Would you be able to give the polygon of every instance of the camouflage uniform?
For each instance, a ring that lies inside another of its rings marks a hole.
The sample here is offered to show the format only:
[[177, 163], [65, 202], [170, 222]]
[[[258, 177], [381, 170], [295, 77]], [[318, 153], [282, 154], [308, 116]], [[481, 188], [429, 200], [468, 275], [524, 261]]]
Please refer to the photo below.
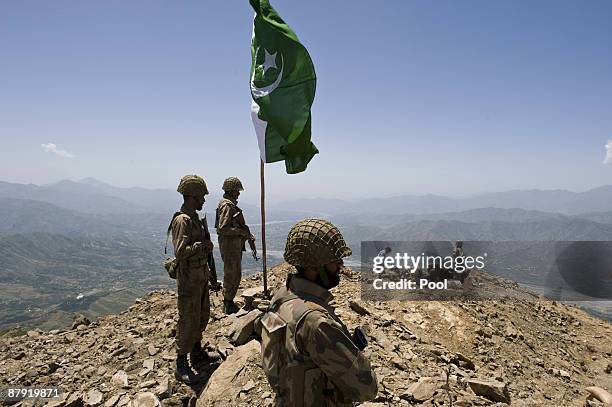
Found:
[[228, 180], [237, 180], [240, 190], [242, 190], [242, 186], [237, 178], [231, 177], [224, 182], [224, 190], [226, 190], [217, 208], [215, 226], [217, 231], [219, 247], [224, 266], [224, 301], [233, 301], [239, 287], [241, 276], [241, 272], [242, 252], [245, 251], [245, 242], [248, 237], [248, 232], [239, 225], [236, 219], [236, 215], [240, 213], [241, 209], [237, 205], [237, 200], [231, 197], [228, 193]]
[[178, 317], [176, 340], [177, 355], [185, 355], [192, 351], [193, 345], [201, 341], [201, 337], [207, 325], [210, 314], [210, 308], [208, 284], [210, 276], [207, 260], [209, 253], [201, 244], [193, 244], [197, 242], [210, 241], [210, 236], [195, 211], [190, 212], [183, 206], [180, 213], [174, 219], [172, 223], [172, 238], [175, 255], [178, 261], [177, 281], [178, 303]]
[[[276, 394], [276, 406], [306, 407], [313, 406], [351, 406], [353, 401], [363, 401], [375, 398], [377, 391], [377, 380], [368, 360], [354, 343], [348, 330], [329, 303], [333, 295], [322, 286], [298, 274], [289, 276], [286, 286], [276, 292], [267, 313], [261, 318], [260, 324], [262, 335], [262, 365], [270, 383]], [[303, 263], [310, 261], [314, 263], [329, 262], [324, 257], [345, 256], [351, 253], [336, 228], [327, 221], [328, 231], [337, 232], [339, 240], [327, 234], [321, 241], [327, 243], [326, 251], [313, 252], [307, 235], [298, 236], [295, 240], [302, 251], [308, 255], [309, 260], [299, 260], [286, 249], [285, 260]], [[304, 230], [312, 226], [316, 228], [325, 221], [309, 219]]]

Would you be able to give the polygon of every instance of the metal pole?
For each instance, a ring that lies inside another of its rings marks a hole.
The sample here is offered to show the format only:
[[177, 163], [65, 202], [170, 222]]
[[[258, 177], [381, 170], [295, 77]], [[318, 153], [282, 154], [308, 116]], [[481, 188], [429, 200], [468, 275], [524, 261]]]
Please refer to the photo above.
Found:
[[260, 191], [261, 199], [260, 203], [261, 209], [261, 220], [262, 248], [262, 253], [263, 275], [264, 294], [265, 298], [270, 298], [267, 284], [267, 267], [266, 244], [266, 238], [265, 227], [266, 223], [265, 218], [265, 196], [264, 167], [264, 163], [262, 159], [260, 159]]

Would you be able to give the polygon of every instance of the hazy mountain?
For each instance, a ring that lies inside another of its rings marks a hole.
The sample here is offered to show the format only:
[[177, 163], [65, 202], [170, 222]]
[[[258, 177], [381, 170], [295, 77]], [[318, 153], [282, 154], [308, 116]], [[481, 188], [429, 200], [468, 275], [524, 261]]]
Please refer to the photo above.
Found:
[[394, 215], [380, 214], [372, 214], [348, 213], [336, 215], [330, 218], [334, 221], [346, 224], [354, 224], [387, 226], [394, 225], [401, 223], [413, 222], [425, 220], [445, 220], [449, 221], [454, 220], [471, 223], [480, 222], [501, 221], [505, 222], [518, 223], [540, 221], [554, 219], [562, 220], [569, 217], [561, 214], [514, 208], [510, 209], [500, 208], [479, 208], [458, 212], [449, 212], [422, 214], [398, 214]]
[[572, 218], [562, 218], [520, 223], [493, 221], [470, 223], [453, 220], [440, 220], [436, 221], [426, 220], [399, 224], [386, 229], [369, 239], [363, 240], [450, 240], [517, 241], [542, 241], [607, 240], [612, 240], [612, 225], [606, 225], [582, 219]]
[[113, 225], [93, 216], [67, 209], [45, 202], [24, 199], [0, 198], [0, 235], [40, 232], [67, 235], [101, 235], [126, 234], [126, 229], [118, 225]]
[[[121, 188], [113, 186], [92, 178], [86, 178], [79, 181], [73, 181], [65, 180], [52, 184], [41, 186], [30, 184], [17, 184], [0, 181], [0, 198], [26, 199], [49, 203], [64, 208], [87, 214], [104, 215], [138, 215], [163, 214], [164, 218], [170, 216], [182, 205], [182, 198], [175, 190], [157, 189], [149, 189], [137, 187], [129, 188]], [[307, 210], [303, 211], [279, 207], [267, 210], [267, 221], [281, 221], [302, 219], [309, 216], [313, 216], [313, 211]], [[207, 212], [209, 220], [209, 226], [213, 228], [216, 207], [222, 196], [219, 192], [213, 192], [206, 196], [206, 202], [201, 215]], [[260, 222], [260, 208], [240, 201], [239, 205], [244, 212], [248, 223], [253, 224]]]
[[39, 186], [31, 184], [15, 184], [0, 181], [0, 198], [11, 198], [35, 200], [50, 203], [65, 208], [87, 213], [142, 213], [151, 211], [144, 206], [132, 203], [120, 198], [97, 193], [87, 185], [83, 185], [83, 189], [76, 188], [74, 185], [69, 185], [62, 183], [59, 185]]
[[404, 214], [429, 214], [449, 212], [457, 212], [481, 208], [501, 208], [510, 209], [515, 208], [572, 215], [583, 213], [612, 211], [612, 186], [604, 186], [579, 193], [563, 190], [516, 190], [483, 194], [462, 198], [454, 198], [435, 195], [424, 195], [420, 196], [410, 195], [386, 198], [373, 198], [357, 200], [341, 200], [319, 199], [296, 200], [275, 204], [272, 208], [280, 207], [291, 208], [295, 210], [313, 210], [331, 216], [353, 214], [383, 215], [391, 218]]

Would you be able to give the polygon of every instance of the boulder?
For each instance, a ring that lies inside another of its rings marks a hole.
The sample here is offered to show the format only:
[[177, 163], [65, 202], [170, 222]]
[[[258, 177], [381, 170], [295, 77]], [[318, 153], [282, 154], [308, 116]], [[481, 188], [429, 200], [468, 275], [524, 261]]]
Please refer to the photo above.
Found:
[[244, 290], [241, 294], [241, 296], [244, 300], [244, 309], [251, 310], [255, 307], [254, 302], [255, 297], [263, 297], [264, 290], [263, 286], [259, 286]]
[[508, 391], [507, 386], [504, 382], [494, 381], [485, 381], [473, 379], [468, 379], [467, 382], [470, 387], [475, 394], [489, 399], [496, 402], [501, 402], [505, 403], [510, 404], [510, 396]]
[[433, 378], [429, 377], [422, 377], [416, 383], [412, 383], [405, 392], [402, 396], [402, 398], [405, 398], [411, 401], [419, 402], [423, 402], [431, 399], [434, 395], [437, 388], [436, 382]]
[[101, 404], [103, 399], [103, 394], [99, 391], [95, 389], [92, 389], [87, 393], [83, 403], [88, 406], [97, 406]]
[[237, 346], [244, 345], [254, 332], [254, 324], [256, 319], [262, 315], [262, 312], [257, 309], [254, 309], [243, 316], [236, 319], [231, 328], [228, 334], [230, 341], [233, 345]]
[[136, 395], [134, 399], [132, 399], [131, 404], [132, 407], [157, 407], [161, 405], [157, 397], [153, 393], [149, 392], [141, 392]]
[[128, 385], [128, 376], [126, 372], [122, 370], [119, 370], [112, 376], [111, 381], [112, 384], [119, 387], [124, 387]]
[[357, 302], [352, 300], [348, 302], [351, 309], [360, 315], [364, 316], [366, 315], [370, 315], [370, 311], [366, 308]]
[[206, 386], [202, 392], [196, 404], [197, 407], [207, 407], [231, 405], [228, 401], [234, 400], [251, 379], [249, 378], [248, 374], [241, 374], [247, 365], [257, 365], [261, 360], [260, 344], [256, 340], [252, 340], [246, 344], [238, 347], [233, 352], [214, 372], [211, 376]]
[[91, 321], [86, 317], [82, 314], [78, 313], [74, 315], [72, 324], [71, 329], [75, 329], [79, 327], [81, 325], [87, 326], [91, 324]]

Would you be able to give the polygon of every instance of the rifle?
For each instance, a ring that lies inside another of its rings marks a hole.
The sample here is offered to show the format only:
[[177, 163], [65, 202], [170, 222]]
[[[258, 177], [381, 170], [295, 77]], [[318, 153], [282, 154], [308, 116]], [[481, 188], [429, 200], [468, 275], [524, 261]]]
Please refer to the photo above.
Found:
[[[207, 258], [207, 264], [211, 274], [210, 280], [214, 280], [214, 285], [212, 284], [210, 285], [212, 290], [215, 292], [215, 296], [220, 289], [220, 285], [217, 279], [216, 267], [212, 249]], [[205, 231], [205, 235], [210, 241], [210, 234], [208, 228], [206, 213], [202, 220]]]
[[253, 258], [258, 261], [257, 251], [254, 238], [250, 231], [250, 230], [246, 223], [242, 210], [238, 210], [233, 216], [234, 220], [236, 221], [238, 225], [241, 229], [245, 230], [248, 235], [247, 239]]

